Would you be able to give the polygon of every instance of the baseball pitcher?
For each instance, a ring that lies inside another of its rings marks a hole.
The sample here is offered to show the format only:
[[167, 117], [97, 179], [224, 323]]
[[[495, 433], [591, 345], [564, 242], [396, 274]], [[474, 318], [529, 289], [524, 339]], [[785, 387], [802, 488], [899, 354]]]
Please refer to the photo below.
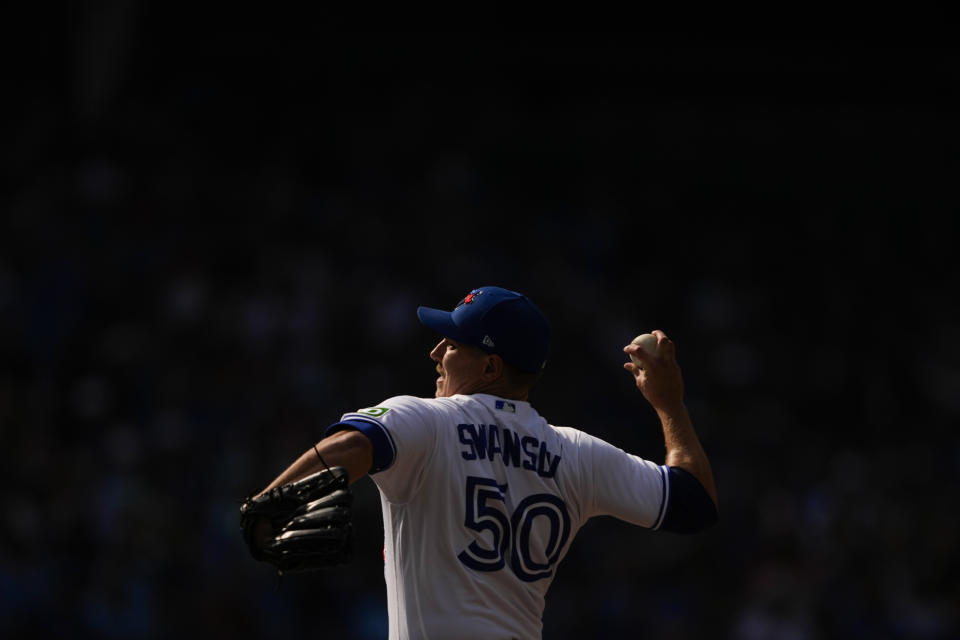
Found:
[[473, 290], [451, 311], [422, 307], [416, 311], [421, 322], [442, 338], [430, 354], [437, 372], [435, 398], [396, 396], [346, 414], [261, 493], [246, 500], [241, 508], [241, 527], [252, 554], [283, 572], [311, 570], [348, 562], [352, 551], [349, 484], [369, 474], [380, 491], [385, 531], [385, 566], [390, 638], [540, 638], [546, 592], [580, 528], [593, 516], [609, 515], [648, 529], [694, 534], [718, 521], [716, 492], [710, 464], [694, 430], [683, 400], [683, 381], [672, 341], [660, 330], [649, 351], [632, 342], [623, 349], [632, 361], [623, 365], [661, 420], [667, 450], [663, 465], [645, 460], [575, 428], [552, 425], [529, 404], [528, 395], [546, 364], [550, 340], [549, 324], [531, 300], [519, 293], [490, 285]]

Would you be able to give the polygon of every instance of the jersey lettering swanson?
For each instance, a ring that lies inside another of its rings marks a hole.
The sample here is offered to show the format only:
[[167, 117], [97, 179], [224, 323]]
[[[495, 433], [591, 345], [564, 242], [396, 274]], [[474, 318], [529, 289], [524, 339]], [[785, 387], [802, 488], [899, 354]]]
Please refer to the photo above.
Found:
[[385, 533], [385, 572], [391, 639], [420, 638], [540, 638], [546, 592], [577, 531], [591, 516], [608, 515], [654, 530], [660, 526], [669, 500], [668, 469], [630, 454], [598, 438], [572, 428], [551, 426], [526, 402], [476, 394], [430, 399], [396, 396], [375, 407], [345, 414], [326, 434], [352, 427], [365, 433], [374, 445], [371, 476], [381, 495]]
[[460, 442], [468, 447], [460, 452], [464, 460], [487, 459], [493, 460], [495, 456], [502, 456], [503, 464], [530, 470], [545, 478], [552, 478], [556, 473], [561, 457], [548, 451], [545, 441], [541, 442], [534, 436], [511, 432], [509, 428], [503, 428], [501, 445], [500, 427], [496, 424], [485, 425], [457, 424]]

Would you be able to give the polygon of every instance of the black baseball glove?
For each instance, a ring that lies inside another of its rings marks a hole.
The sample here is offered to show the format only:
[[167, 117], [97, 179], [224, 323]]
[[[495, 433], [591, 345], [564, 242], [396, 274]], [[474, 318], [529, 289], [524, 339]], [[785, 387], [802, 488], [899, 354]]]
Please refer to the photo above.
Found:
[[[244, 538], [254, 558], [274, 565], [280, 574], [310, 571], [348, 563], [352, 558], [352, 532], [351, 515], [352, 495], [349, 490], [347, 470], [342, 467], [334, 467], [321, 471], [297, 481], [276, 487], [261, 495], [245, 499], [240, 508], [240, 522]], [[272, 524], [272, 532], [265, 542], [258, 540], [258, 524], [262, 532], [264, 518]]]

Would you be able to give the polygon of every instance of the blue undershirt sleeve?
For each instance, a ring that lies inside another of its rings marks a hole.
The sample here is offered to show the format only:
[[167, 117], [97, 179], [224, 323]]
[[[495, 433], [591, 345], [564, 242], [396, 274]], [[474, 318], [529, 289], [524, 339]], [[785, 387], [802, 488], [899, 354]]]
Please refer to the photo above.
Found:
[[707, 492], [698, 480], [686, 470], [678, 467], [668, 467], [670, 492], [665, 515], [660, 529], [677, 533], [696, 533], [711, 527], [717, 523], [719, 518], [716, 506]]

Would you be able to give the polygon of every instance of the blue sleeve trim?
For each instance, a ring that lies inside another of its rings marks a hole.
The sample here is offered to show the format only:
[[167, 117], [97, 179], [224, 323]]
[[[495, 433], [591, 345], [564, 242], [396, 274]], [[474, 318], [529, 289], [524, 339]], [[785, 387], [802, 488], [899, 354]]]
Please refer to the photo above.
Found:
[[658, 515], [652, 529], [656, 530], [660, 528], [663, 522], [669, 502], [670, 487], [669, 476], [669, 467], [662, 465], [659, 468], [661, 476], [661, 482], [662, 494], [661, 503]]
[[381, 423], [365, 417], [355, 416], [346, 416], [346, 419], [331, 425], [325, 430], [325, 436], [348, 429], [356, 429], [368, 437], [373, 447], [373, 461], [369, 473], [376, 473], [390, 467], [394, 462], [396, 455], [396, 447], [390, 433]]
[[680, 467], [668, 467], [669, 480], [672, 490], [661, 527], [664, 530], [676, 533], [696, 533], [709, 528], [716, 524], [719, 518], [716, 506], [707, 492], [698, 480], [690, 473]]

